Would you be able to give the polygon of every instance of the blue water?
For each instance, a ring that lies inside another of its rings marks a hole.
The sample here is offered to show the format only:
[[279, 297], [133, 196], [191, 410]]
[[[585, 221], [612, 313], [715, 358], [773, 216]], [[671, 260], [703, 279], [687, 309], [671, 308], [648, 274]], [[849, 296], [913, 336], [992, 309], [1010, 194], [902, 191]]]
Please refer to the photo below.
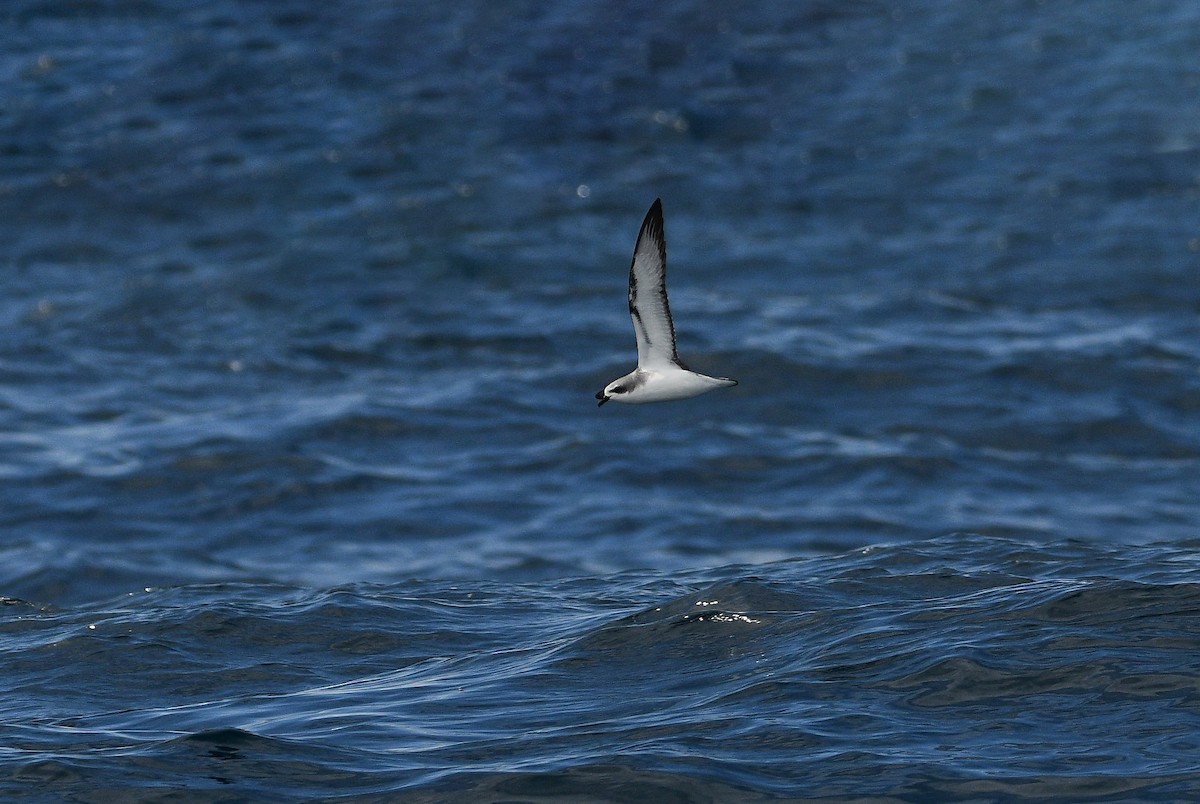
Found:
[[[272, 2], [8, 2], [0, 12], [8, 46], [0, 57], [0, 276], [0, 795], [47, 801], [928, 800], [1184, 800], [1200, 798], [1200, 76], [1200, 7], [1190, 0], [748, 4]], [[624, 287], [637, 227], [654, 197], [663, 198], [680, 354], [693, 369], [739, 379], [739, 387], [668, 405], [596, 407], [593, 394], [635, 361]]]

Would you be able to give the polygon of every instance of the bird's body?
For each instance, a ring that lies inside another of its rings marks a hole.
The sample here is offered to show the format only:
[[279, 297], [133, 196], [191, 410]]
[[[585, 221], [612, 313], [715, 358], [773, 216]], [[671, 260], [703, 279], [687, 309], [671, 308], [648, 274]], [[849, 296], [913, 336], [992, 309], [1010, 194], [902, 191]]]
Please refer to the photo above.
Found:
[[610, 383], [595, 395], [601, 405], [610, 400], [631, 404], [667, 401], [689, 398], [717, 388], [737, 385], [737, 380], [711, 377], [691, 371], [682, 364], [677, 354], [675, 333], [665, 285], [666, 249], [660, 198], [655, 200], [644, 220], [637, 240], [629, 278], [629, 310], [634, 326], [637, 343], [638, 363], [634, 371]]

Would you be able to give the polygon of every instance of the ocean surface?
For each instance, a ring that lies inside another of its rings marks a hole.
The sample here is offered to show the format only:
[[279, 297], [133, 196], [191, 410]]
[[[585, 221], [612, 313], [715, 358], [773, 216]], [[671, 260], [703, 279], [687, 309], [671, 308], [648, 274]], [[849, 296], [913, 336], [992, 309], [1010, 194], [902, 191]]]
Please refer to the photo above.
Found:
[[[49, 802], [532, 801], [1183, 801], [1200, 799], [1200, 8], [1193, 0], [659, 3], [6, 0], [0, 139], [0, 799]], [[598, 408], [592, 395], [636, 361], [625, 283], [638, 226], [655, 197], [664, 201], [672, 305], [683, 361], [741, 384], [684, 402]]]

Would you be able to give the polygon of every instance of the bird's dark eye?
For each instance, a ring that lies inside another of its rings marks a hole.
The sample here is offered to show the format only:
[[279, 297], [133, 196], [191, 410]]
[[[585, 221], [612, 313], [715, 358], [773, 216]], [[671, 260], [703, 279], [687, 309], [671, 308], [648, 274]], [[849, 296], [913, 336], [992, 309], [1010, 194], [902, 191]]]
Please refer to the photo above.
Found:
[[612, 393], [625, 393], [627, 389], [623, 386], [617, 386], [612, 389]]

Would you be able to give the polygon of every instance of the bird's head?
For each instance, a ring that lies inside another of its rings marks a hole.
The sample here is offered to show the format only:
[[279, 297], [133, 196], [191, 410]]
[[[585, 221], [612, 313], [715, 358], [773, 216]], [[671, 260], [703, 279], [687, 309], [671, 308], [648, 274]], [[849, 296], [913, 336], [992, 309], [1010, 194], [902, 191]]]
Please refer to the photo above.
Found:
[[605, 387], [602, 391], [597, 392], [595, 396], [599, 401], [597, 406], [601, 406], [611, 399], [616, 399], [622, 401], [621, 397], [630, 391], [631, 385], [627, 377], [612, 382]]

